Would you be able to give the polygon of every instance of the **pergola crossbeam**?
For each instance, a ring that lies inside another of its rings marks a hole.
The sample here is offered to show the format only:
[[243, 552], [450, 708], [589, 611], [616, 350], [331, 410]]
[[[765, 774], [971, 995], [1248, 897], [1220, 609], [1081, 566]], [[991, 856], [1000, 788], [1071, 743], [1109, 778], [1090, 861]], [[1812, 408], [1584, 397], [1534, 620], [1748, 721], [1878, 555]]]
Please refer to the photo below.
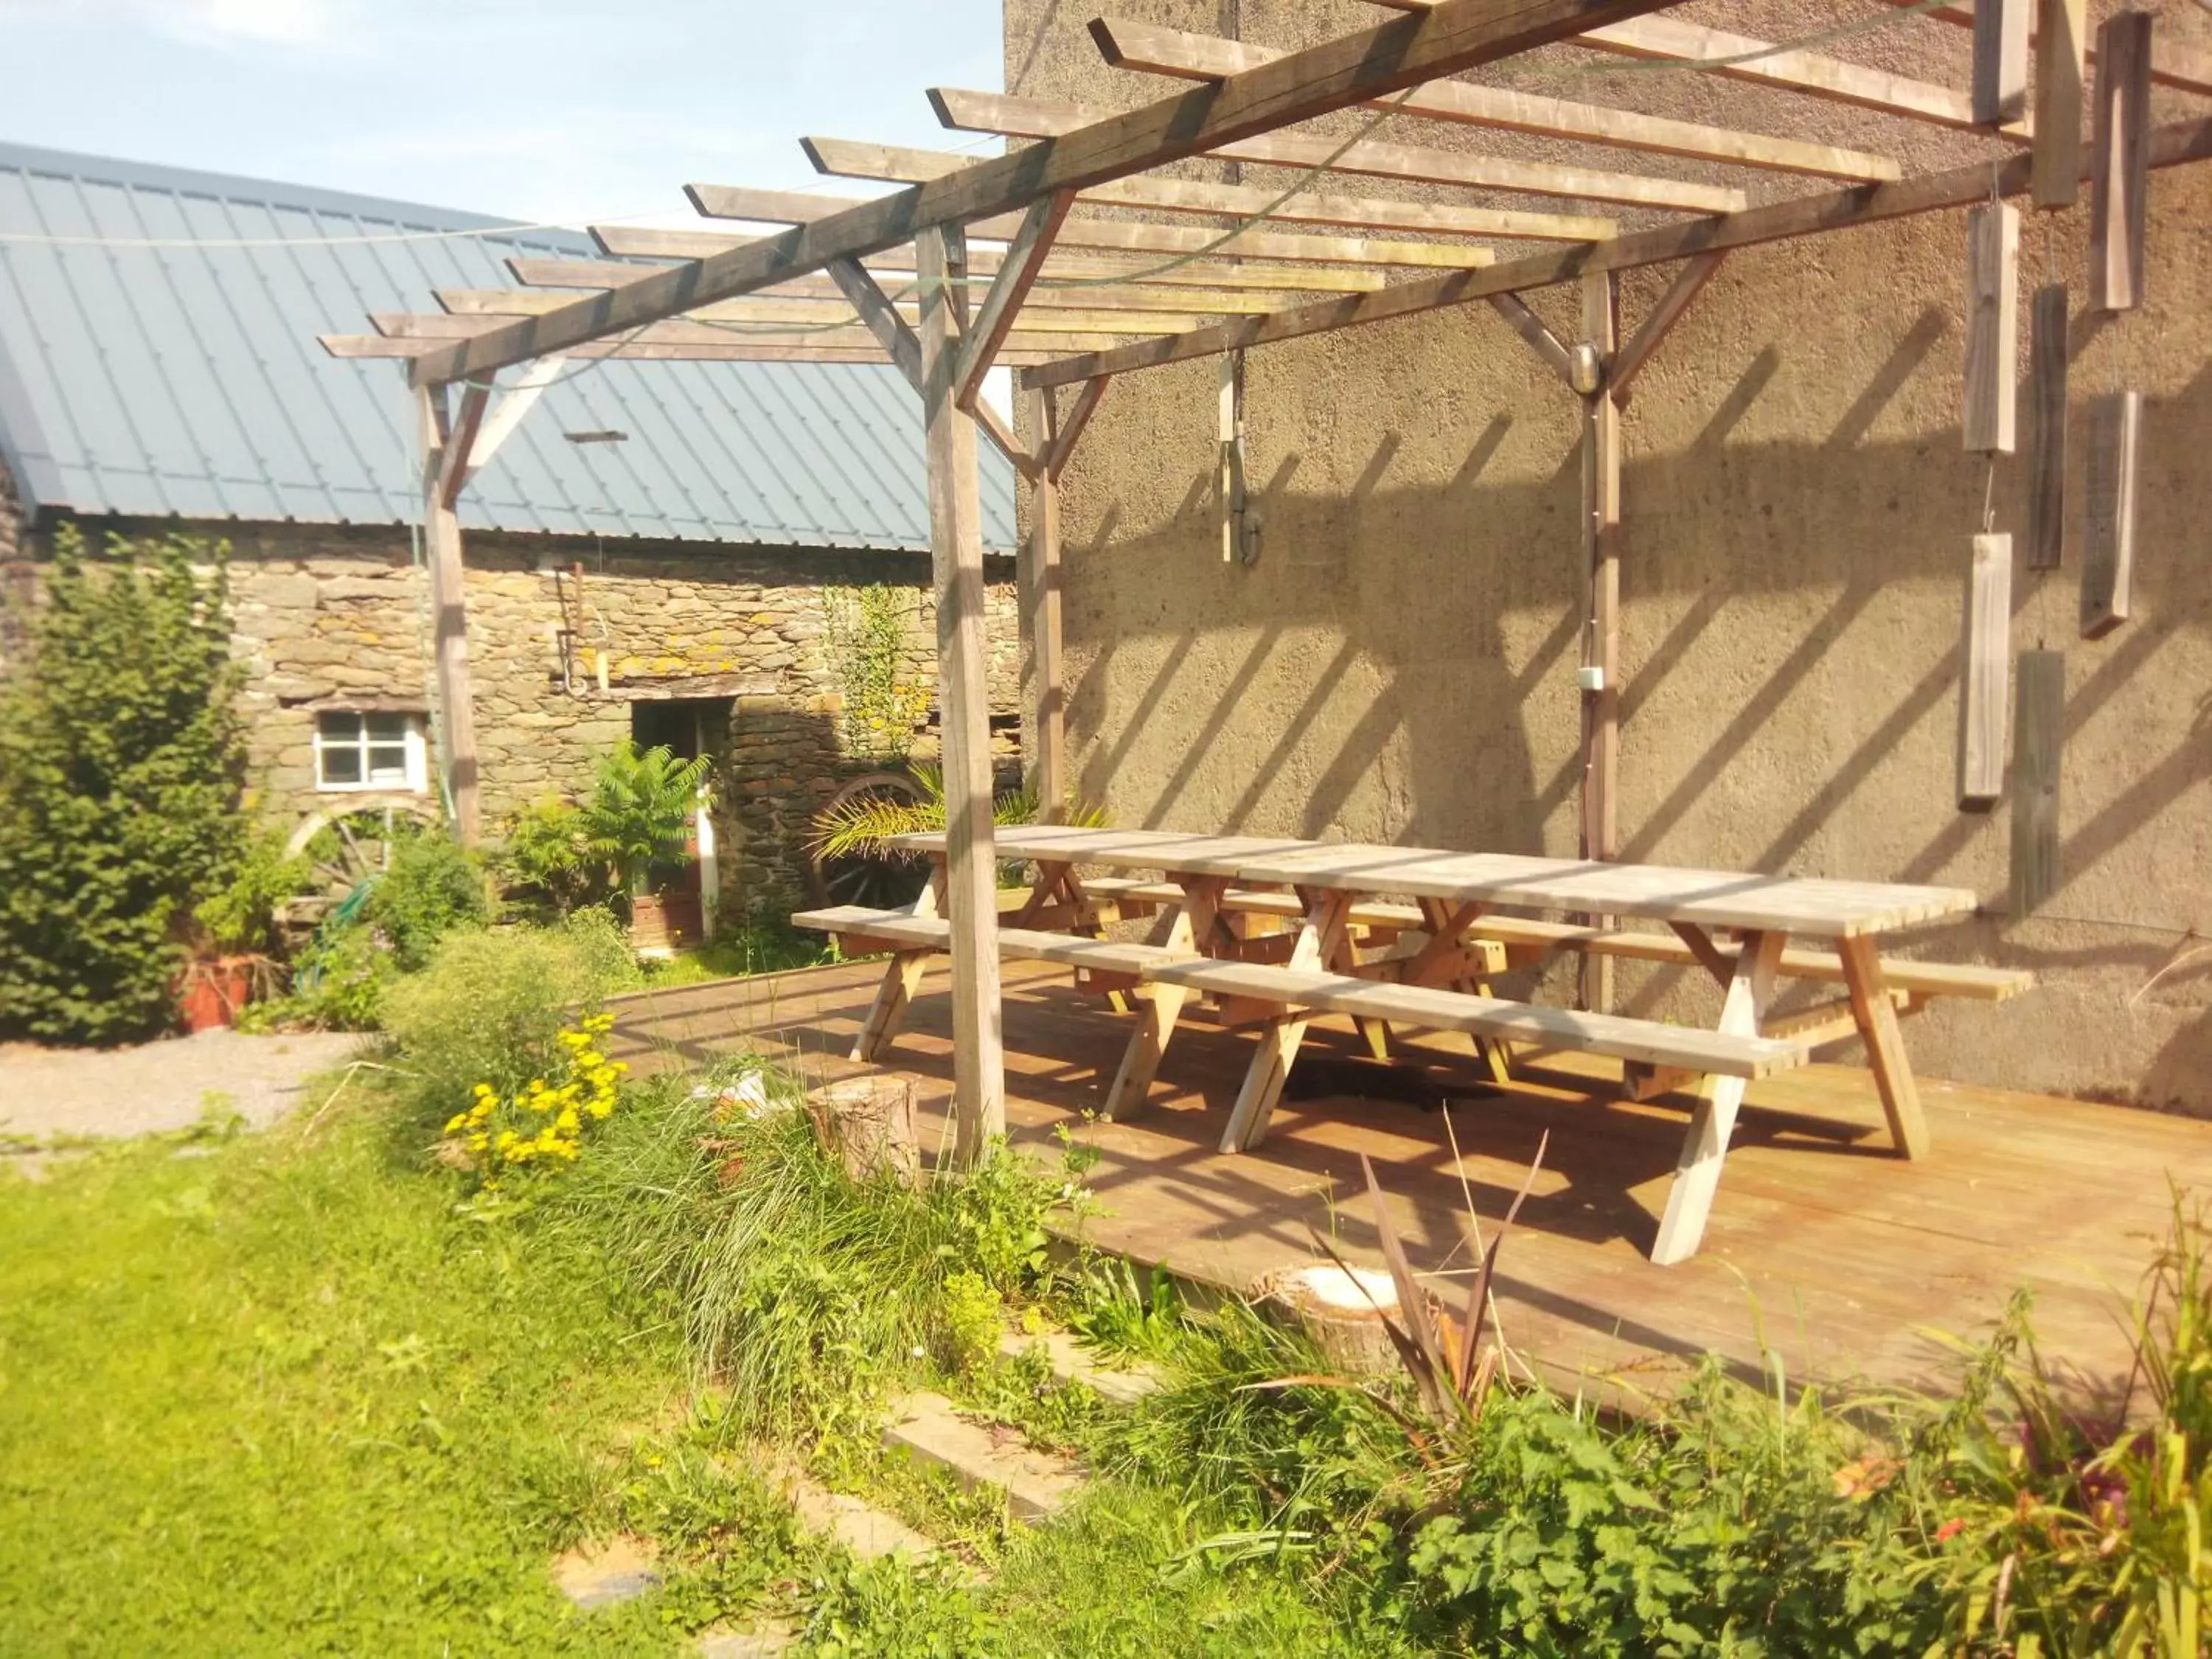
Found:
[[[1048, 274], [1139, 283], [1198, 284], [1218, 289], [1288, 288], [1362, 292], [1387, 285], [1382, 272], [1343, 264], [1249, 267], [1211, 259], [1177, 264], [1171, 272], [1158, 272], [1154, 261], [1127, 264], [1116, 261], [1079, 258], [1048, 260]], [[684, 230], [641, 230], [604, 225], [587, 228], [605, 252], [618, 257], [690, 261], [740, 246], [753, 240], [720, 233]], [[912, 273], [915, 269], [914, 252], [909, 246], [862, 258], [860, 262], [869, 270]], [[969, 281], [986, 280], [997, 268], [999, 255], [995, 250], [973, 250]], [[617, 287], [649, 268], [632, 264], [612, 282], [591, 281], [582, 287]], [[806, 277], [800, 275], [763, 286], [774, 290]], [[598, 262], [547, 262], [589, 265]]]
[[955, 406], [971, 414], [975, 409], [984, 380], [1040, 271], [1045, 257], [1073, 203], [1074, 192], [1061, 190], [1033, 203], [981, 307], [969, 323], [959, 343], [953, 370]]
[[921, 232], [1019, 210], [1048, 191], [1100, 185], [1559, 40], [1662, 9], [1667, 0], [1445, 0], [1433, 9], [1320, 44], [1267, 65], [1118, 114], [1032, 151], [1013, 154], [730, 251], [643, 276], [541, 318], [520, 319], [413, 362], [410, 379], [419, 386], [478, 375], [822, 269], [831, 258], [867, 256], [912, 240]]
[[[1659, 16], [1643, 16], [1583, 31], [1571, 44], [1613, 54], [1673, 63], [1711, 64], [1705, 73], [1949, 127], [1987, 131], [1973, 120], [1971, 100], [1966, 93], [1734, 33]], [[1437, 0], [1371, 0], [1372, 3], [1403, 12], [1431, 12]], [[2033, 135], [2026, 123], [2002, 128], [2000, 135], [2023, 143]]]
[[[1496, 255], [1487, 248], [1467, 245], [1400, 241], [1246, 230], [1224, 240], [1217, 231], [1119, 221], [1067, 218], [1062, 221], [1056, 239], [1059, 246], [1189, 254], [1225, 254], [1327, 263], [1357, 261], [1426, 268], [1465, 268], [1492, 263]], [[693, 183], [685, 190], [705, 216], [799, 226], [816, 223], [854, 206], [856, 198]], [[939, 181], [986, 163], [929, 151], [907, 151], [905, 156], [930, 158], [933, 164], [920, 167], [895, 159], [894, 147], [850, 144], [842, 141], [811, 138], [803, 141], [820, 167], [825, 156], [837, 158], [840, 165], [823, 168], [847, 176], [910, 179], [916, 171]], [[974, 234], [1012, 240], [1021, 232], [1018, 216], [1006, 216], [971, 226]]]
[[[2019, 196], [2029, 188], [2032, 157], [2019, 152], [1995, 162], [1982, 162], [1890, 183], [1815, 193], [1730, 215], [1656, 228], [1597, 244], [1525, 258], [1480, 270], [1410, 281], [1388, 289], [1076, 357], [1024, 373], [1024, 386], [1060, 385], [1397, 318], [1571, 280], [1593, 272], [1626, 270], [1968, 205], [1991, 197]], [[2171, 124], [2154, 130], [2148, 143], [2148, 165], [2154, 170], [2212, 158], [2212, 118]]]
[[1726, 255], [1717, 252], [1693, 255], [1678, 273], [1615, 360], [1607, 376], [1607, 385], [1616, 402], [1624, 404], [1628, 401], [1631, 386], [1717, 270]]
[[[2201, 95], [2212, 95], [2212, 53], [2167, 38], [2154, 43], [2150, 76], [2154, 83]], [[1948, 3], [1933, 7], [1918, 15], [1969, 29], [1974, 27], [1975, 9], [1969, 3]], [[1887, 3], [1902, 8], [1917, 6], [1922, 0], [1883, 0]], [[2093, 64], [2097, 57], [2094, 43], [2085, 50], [2087, 60]], [[2032, 45], [2038, 32], [2032, 26], [2029, 37]]]
[[[1734, 187], [1513, 159], [1478, 153], [1428, 149], [1369, 138], [1350, 142], [1270, 132], [1211, 147], [1205, 154], [1211, 160], [1366, 175], [1412, 183], [1446, 185], [1647, 208], [1705, 213], [1732, 211], [1747, 204], [1745, 194]], [[1058, 100], [935, 88], [929, 94], [948, 127], [1021, 137], [1063, 138], [1090, 130], [1109, 117], [1096, 107]], [[1293, 60], [1285, 56], [1243, 72], [1258, 75]], [[1204, 83], [1225, 88], [1237, 76]]]
[[[1115, 181], [1079, 193], [1084, 204], [1192, 214], [1244, 216], [1262, 214], [1272, 222], [1534, 240], [1595, 240], [1616, 234], [1612, 220], [1595, 216], [1302, 193], [1284, 202], [1279, 191], [1188, 179], [1147, 177]], [[923, 149], [811, 137], [804, 143], [817, 169], [829, 175], [902, 183], [921, 183], [978, 164], [975, 157]]]
[[[1776, 137], [1461, 82], [1440, 82], [1370, 106], [1435, 120], [1565, 138], [1634, 151], [1832, 178], [1869, 180], [1899, 178], [1902, 171], [1894, 159], [1837, 146]], [[1118, 67], [1201, 80], [1217, 79], [1283, 57], [1281, 50], [1121, 19], [1103, 18], [1093, 21], [1090, 29], [1107, 62]]]
[[1563, 381], [1571, 381], [1572, 365], [1570, 349], [1516, 294], [1503, 293], [1489, 296], [1492, 307]]

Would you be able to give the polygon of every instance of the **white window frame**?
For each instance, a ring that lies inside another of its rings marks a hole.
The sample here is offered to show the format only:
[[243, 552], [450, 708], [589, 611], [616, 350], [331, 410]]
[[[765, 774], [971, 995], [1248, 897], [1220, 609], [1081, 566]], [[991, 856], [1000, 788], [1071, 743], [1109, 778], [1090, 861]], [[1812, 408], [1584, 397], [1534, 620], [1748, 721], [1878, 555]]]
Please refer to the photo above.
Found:
[[[428, 790], [428, 747], [424, 715], [414, 710], [326, 709], [316, 711], [313, 744], [315, 783], [318, 793], [425, 793]], [[403, 721], [404, 777], [374, 776], [369, 762], [370, 749], [391, 747], [390, 739], [370, 740], [368, 721], [376, 715], [396, 716]], [[348, 750], [357, 757], [359, 775], [357, 781], [332, 781], [325, 775], [325, 752]], [[338, 720], [353, 722], [351, 733], [334, 733], [328, 728]]]

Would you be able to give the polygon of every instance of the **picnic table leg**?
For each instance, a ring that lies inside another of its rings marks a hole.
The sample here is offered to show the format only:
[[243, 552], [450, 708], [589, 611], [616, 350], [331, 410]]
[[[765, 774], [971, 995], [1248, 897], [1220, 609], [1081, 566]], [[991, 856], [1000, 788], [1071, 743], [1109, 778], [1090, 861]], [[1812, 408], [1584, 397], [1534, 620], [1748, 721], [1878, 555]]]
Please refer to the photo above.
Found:
[[[1696, 1254], [1715, 1196], [1730, 1136], [1747, 1085], [1739, 1077], [1710, 1076], [1686, 1133], [1651, 1255], [1654, 1263], [1672, 1266]], [[1747, 933], [1729, 981], [1717, 1028], [1723, 1035], [1757, 1036], [1763, 1011], [1771, 997], [1785, 935], [1778, 933]]]
[[[1487, 907], [1476, 902], [1455, 907], [1441, 899], [1425, 897], [1419, 901], [1431, 942], [1416, 958], [1405, 976], [1407, 983], [1427, 982], [1427, 965], [1431, 959], [1457, 953], [1462, 935], [1478, 921]], [[1483, 1061], [1494, 1084], [1503, 1085], [1511, 1082], [1510, 1047], [1501, 1039], [1474, 1035], [1470, 1037], [1475, 1054]], [[1498, 940], [1479, 939], [1472, 942], [1472, 952], [1480, 957], [1486, 975], [1504, 971], [1506, 964], [1504, 946]], [[1493, 994], [1488, 978], [1471, 981], [1463, 977], [1450, 981], [1453, 986], [1487, 998]]]
[[1895, 1005], [1887, 988], [1874, 939], [1861, 936], [1838, 940], [1852, 1011], [1865, 1044], [1894, 1146], [1911, 1160], [1923, 1158], [1929, 1151], [1929, 1138], [1914, 1077], [1899, 1030]]
[[[1265, 1025], [1219, 1146], [1224, 1153], [1249, 1150], [1262, 1140], [1312, 1017], [1295, 1013], [1281, 1016]], [[1334, 959], [1340, 945], [1352, 895], [1334, 890], [1319, 891], [1309, 897], [1309, 908], [1287, 966], [1296, 969], [1317, 969]]]
[[[1147, 987], [1140, 997], [1141, 1013], [1107, 1094], [1102, 1115], [1107, 1121], [1124, 1121], [1143, 1109], [1150, 1086], [1176, 1028], [1179, 1015], [1190, 994], [1182, 987], [1158, 984]], [[1155, 932], [1152, 942], [1169, 948], [1194, 951], [1211, 930], [1219, 894], [1225, 883], [1217, 878], [1195, 878], [1184, 884], [1184, 897]]]
[[[894, 952], [849, 1057], [857, 1061], [874, 1061], [897, 1031], [933, 951], [921, 950]], [[933, 917], [939, 913], [943, 873], [942, 863], [933, 865], [932, 877], [911, 907], [911, 915]]]

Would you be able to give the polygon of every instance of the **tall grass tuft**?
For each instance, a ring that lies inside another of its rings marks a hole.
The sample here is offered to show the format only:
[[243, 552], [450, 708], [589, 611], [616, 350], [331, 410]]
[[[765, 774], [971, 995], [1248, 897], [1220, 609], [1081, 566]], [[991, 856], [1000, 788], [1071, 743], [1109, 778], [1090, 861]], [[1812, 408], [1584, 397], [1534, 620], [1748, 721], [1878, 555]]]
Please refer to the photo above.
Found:
[[1012, 1297], [1032, 1289], [1043, 1267], [1048, 1184], [1003, 1151], [966, 1176], [939, 1175], [915, 1191], [888, 1177], [857, 1185], [820, 1146], [791, 1085], [770, 1079], [771, 1108], [756, 1116], [724, 1115], [711, 1086], [680, 1093], [621, 1120], [550, 1207], [603, 1231], [610, 1254], [625, 1274], [682, 1323], [696, 1364], [726, 1389], [732, 1426], [749, 1433], [821, 1432], [851, 1425], [890, 1385], [913, 1372], [946, 1335], [948, 1279], [970, 1272]]

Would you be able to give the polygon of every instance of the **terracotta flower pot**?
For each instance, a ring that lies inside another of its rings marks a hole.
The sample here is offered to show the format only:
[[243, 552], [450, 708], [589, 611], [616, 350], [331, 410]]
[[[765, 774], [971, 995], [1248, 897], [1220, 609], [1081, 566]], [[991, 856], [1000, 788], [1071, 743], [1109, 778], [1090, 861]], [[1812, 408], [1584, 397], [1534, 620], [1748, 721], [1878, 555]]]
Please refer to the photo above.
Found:
[[179, 1010], [188, 1030], [193, 1033], [229, 1026], [252, 994], [252, 957], [225, 957], [192, 961], [185, 969], [179, 986]]

